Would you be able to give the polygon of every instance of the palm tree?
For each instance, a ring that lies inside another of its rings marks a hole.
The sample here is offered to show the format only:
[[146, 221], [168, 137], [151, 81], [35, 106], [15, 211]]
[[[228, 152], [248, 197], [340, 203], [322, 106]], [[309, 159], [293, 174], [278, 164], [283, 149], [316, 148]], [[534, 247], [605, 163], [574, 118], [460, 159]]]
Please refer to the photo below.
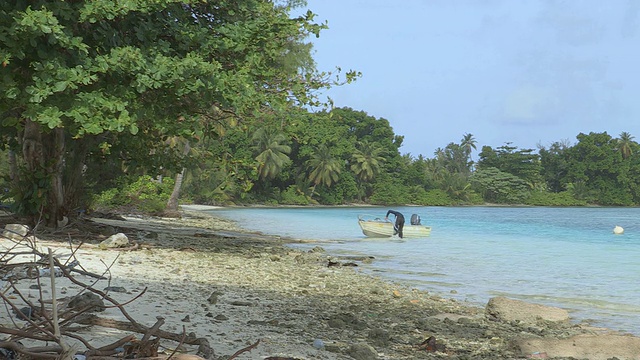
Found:
[[623, 132], [619, 135], [620, 137], [618, 140], [618, 148], [622, 155], [623, 159], [626, 159], [630, 157], [633, 152], [632, 150], [632, 146], [634, 143], [633, 139], [635, 138], [629, 133], [627, 132]]
[[473, 135], [469, 133], [465, 133], [462, 140], [460, 145], [463, 150], [467, 160], [466, 168], [470, 171], [472, 170], [473, 162], [471, 159], [471, 153], [472, 149], [475, 150], [477, 149], [476, 144], [477, 142]]
[[382, 163], [386, 160], [380, 155], [383, 149], [372, 144], [366, 141], [358, 142], [359, 149], [356, 149], [352, 157], [353, 162], [351, 166], [351, 169], [362, 182], [367, 182], [373, 180], [380, 172]]
[[253, 147], [254, 151], [259, 154], [254, 159], [259, 162], [258, 172], [261, 179], [273, 179], [279, 174], [290, 159], [288, 155], [291, 151], [291, 147], [283, 143], [285, 142], [286, 138], [284, 134], [263, 127], [256, 130], [252, 137], [254, 143]]
[[310, 160], [308, 160], [307, 164], [310, 170], [309, 178], [314, 184], [312, 192], [312, 196], [317, 185], [323, 184], [329, 187], [339, 179], [339, 175], [341, 172], [341, 165], [340, 161], [332, 157], [329, 147], [323, 144], [318, 147]]

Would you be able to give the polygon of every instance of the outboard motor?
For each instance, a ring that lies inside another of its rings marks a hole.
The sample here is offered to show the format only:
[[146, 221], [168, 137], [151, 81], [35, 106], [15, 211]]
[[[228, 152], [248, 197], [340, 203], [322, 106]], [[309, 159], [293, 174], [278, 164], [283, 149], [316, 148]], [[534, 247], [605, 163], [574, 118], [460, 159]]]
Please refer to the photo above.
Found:
[[420, 216], [417, 214], [412, 214], [410, 221], [411, 225], [420, 225], [421, 223]]

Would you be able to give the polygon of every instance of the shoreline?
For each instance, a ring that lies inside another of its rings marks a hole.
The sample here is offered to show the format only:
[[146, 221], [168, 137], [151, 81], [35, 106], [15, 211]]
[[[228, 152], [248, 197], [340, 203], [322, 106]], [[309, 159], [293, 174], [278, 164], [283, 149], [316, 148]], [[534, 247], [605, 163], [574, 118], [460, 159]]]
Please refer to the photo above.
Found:
[[[425, 283], [421, 283], [421, 278], [407, 281], [408, 286], [415, 286], [426, 291], [431, 291], [445, 297], [450, 297], [462, 302], [467, 302], [476, 306], [484, 306], [490, 297], [504, 295], [525, 301], [540, 302], [547, 305], [562, 307], [570, 310], [575, 323], [588, 323], [594, 326], [616, 329], [640, 336], [640, 329], [635, 321], [638, 310], [631, 297], [619, 298], [617, 303], [610, 295], [615, 295], [615, 287], [599, 284], [600, 289], [607, 289], [609, 294], [602, 292], [591, 294], [576, 287], [573, 293], [561, 289], [557, 292], [553, 290], [553, 286], [546, 286], [543, 290], [530, 287], [528, 281], [517, 278], [515, 282], [524, 284], [521, 288], [514, 289], [506, 285], [502, 287], [500, 283], [491, 282], [491, 278], [476, 285], [471, 281], [461, 280], [457, 273], [473, 274], [473, 271], [464, 272], [449, 268], [445, 275], [453, 274], [458, 277], [447, 281], [428, 278]], [[252, 231], [265, 231], [269, 234], [285, 233], [295, 239], [307, 239], [304, 243], [331, 244], [326, 247], [331, 254], [367, 254], [374, 253], [382, 257], [395, 253], [383, 253], [372, 250], [366, 245], [361, 248], [359, 241], [368, 239], [362, 237], [362, 232], [357, 234], [343, 224], [339, 225], [346, 230], [339, 233], [326, 231], [321, 225], [315, 229], [315, 224], [307, 223], [301, 227], [288, 227], [282, 216], [277, 215], [280, 210], [296, 214], [296, 210], [287, 210], [288, 206], [268, 207], [246, 207], [247, 213], [240, 207], [231, 206], [227, 208], [231, 213], [217, 213], [213, 207], [209, 213], [252, 227]], [[419, 263], [411, 263], [418, 267], [409, 267], [405, 264], [400, 273], [392, 265], [379, 267], [380, 263], [375, 264], [369, 270], [392, 281], [403, 281], [402, 277], [405, 273], [416, 274], [424, 270]], [[567, 262], [559, 258], [548, 265], [555, 269], [555, 263], [562, 268], [567, 268]], [[331, 211], [333, 207], [322, 206], [318, 209], [313, 205], [308, 210], [324, 214], [324, 210]], [[348, 207], [353, 210], [347, 215], [340, 215], [342, 219], [360, 211], [366, 211], [366, 208]], [[263, 215], [270, 219], [266, 227], [256, 226]], [[524, 265], [517, 265], [515, 270], [526, 268], [528, 263], [537, 262], [537, 260], [528, 260]], [[294, 229], [308, 227], [316, 231], [302, 233]], [[441, 237], [442, 231], [439, 225], [436, 230]], [[637, 236], [637, 231], [631, 231], [630, 236]], [[605, 274], [599, 279], [608, 279]], [[308, 247], [300, 244], [299, 249]], [[406, 213], [412, 209], [400, 210]], [[576, 279], [570, 276], [568, 282]], [[377, 207], [377, 209], [386, 209], [386, 207]], [[469, 290], [469, 284], [475, 285]], [[612, 281], [617, 284], [617, 277]], [[536, 211], [544, 211], [543, 207]], [[456, 234], [450, 230], [448, 234]], [[611, 238], [611, 242], [619, 238]], [[440, 282], [447, 285], [441, 287]], [[414, 257], [413, 261], [421, 260]], [[574, 271], [576, 275], [581, 271]], [[274, 214], [272, 219], [271, 208]], [[461, 237], [462, 240], [470, 237]], [[255, 217], [255, 221], [249, 220]], [[450, 283], [455, 285], [446, 286]]]
[[[127, 292], [111, 294], [120, 301], [127, 301], [147, 288], [145, 294], [127, 307], [137, 320], [151, 327], [157, 315], [165, 318], [164, 330], [178, 332], [183, 324], [191, 332], [208, 339], [216, 354], [212, 359], [223, 359], [260, 339], [259, 344], [250, 353], [241, 355], [237, 359], [254, 359], [272, 356], [286, 356], [298, 359], [417, 359], [426, 358], [524, 359], [545, 353], [546, 358], [568, 357], [602, 359], [607, 357], [583, 357], [589, 346], [596, 346], [600, 355], [622, 359], [639, 359], [631, 351], [637, 338], [605, 329], [591, 328], [566, 322], [543, 322], [497, 321], [488, 319], [484, 309], [378, 278], [359, 270], [358, 263], [367, 259], [343, 259], [331, 256], [318, 246], [306, 252], [284, 246], [296, 240], [243, 231], [233, 222], [184, 207], [182, 219], [128, 217], [124, 220], [92, 219], [97, 223], [123, 232], [143, 245], [141, 250], [122, 252], [97, 249], [100, 237], [88, 241], [76, 252], [81, 264], [95, 272], [113, 261], [110, 285], [123, 287]], [[81, 334], [95, 342], [106, 343], [124, 333], [94, 326]], [[54, 247], [63, 253], [68, 246], [42, 234], [41, 246]], [[576, 336], [596, 337], [590, 345], [575, 346]], [[100, 317], [123, 319], [116, 309], [107, 309]], [[431, 351], [421, 344], [432, 335], [438, 346]], [[574, 346], [559, 349], [554, 343], [562, 340], [573, 341]], [[612, 336], [631, 342], [627, 347], [610, 341]], [[61, 284], [69, 295], [78, 290], [74, 286]], [[521, 342], [533, 340], [541, 342], [531, 349]], [[186, 351], [194, 353], [193, 346], [183, 346]], [[6, 325], [8, 319], [1, 317], [2, 325]], [[24, 279], [25, 292], [30, 284]], [[168, 341], [167, 347], [178, 345]]]

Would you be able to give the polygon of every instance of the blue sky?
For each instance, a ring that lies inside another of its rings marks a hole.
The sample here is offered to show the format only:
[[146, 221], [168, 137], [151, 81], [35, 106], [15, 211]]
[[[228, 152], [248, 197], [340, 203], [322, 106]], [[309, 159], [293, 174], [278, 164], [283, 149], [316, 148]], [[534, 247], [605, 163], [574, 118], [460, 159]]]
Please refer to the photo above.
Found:
[[459, 143], [465, 133], [474, 134], [479, 150], [484, 144], [496, 148], [508, 142], [520, 148], [536, 148], [538, 144], [548, 146], [553, 142], [567, 140], [573, 144], [578, 133], [606, 132], [615, 137], [625, 130], [640, 140], [640, 0], [584, 0], [578, 1], [520, 0], [309, 0], [306, 8], [317, 14], [316, 20], [328, 22], [329, 29], [322, 32], [320, 38], [313, 40], [318, 70], [331, 71], [337, 67], [361, 71], [364, 75], [356, 83], [328, 90], [321, 98], [331, 97], [338, 107], [349, 107], [389, 121], [396, 134], [405, 136], [401, 152], [432, 157], [435, 150], [452, 142]]

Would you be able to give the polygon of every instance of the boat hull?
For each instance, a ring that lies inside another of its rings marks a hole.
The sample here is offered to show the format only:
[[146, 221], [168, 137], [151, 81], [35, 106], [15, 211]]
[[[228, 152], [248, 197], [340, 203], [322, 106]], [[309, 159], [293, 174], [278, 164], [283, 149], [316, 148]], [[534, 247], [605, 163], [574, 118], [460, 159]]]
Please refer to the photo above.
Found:
[[[365, 236], [377, 238], [386, 238], [394, 236], [394, 224], [390, 222], [370, 220], [364, 220], [360, 219], [358, 222]], [[424, 238], [429, 236], [431, 232], [431, 227], [422, 225], [405, 225], [403, 228], [403, 238]]]

